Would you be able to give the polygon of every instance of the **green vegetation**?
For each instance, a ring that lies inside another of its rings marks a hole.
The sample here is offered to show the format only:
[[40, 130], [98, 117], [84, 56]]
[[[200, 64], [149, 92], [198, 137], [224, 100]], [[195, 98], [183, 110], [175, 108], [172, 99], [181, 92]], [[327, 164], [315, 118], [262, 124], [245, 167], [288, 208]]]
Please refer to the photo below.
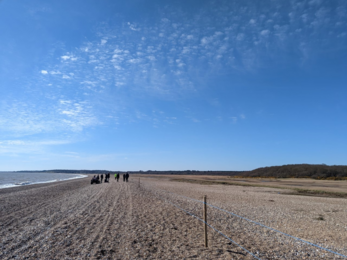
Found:
[[347, 180], [347, 166], [328, 166], [323, 164], [321, 165], [299, 164], [295, 164], [291, 165], [276, 166], [260, 168], [251, 171], [245, 172], [237, 176], [242, 178], [249, 177], [274, 178], [308, 178], [330, 180]]

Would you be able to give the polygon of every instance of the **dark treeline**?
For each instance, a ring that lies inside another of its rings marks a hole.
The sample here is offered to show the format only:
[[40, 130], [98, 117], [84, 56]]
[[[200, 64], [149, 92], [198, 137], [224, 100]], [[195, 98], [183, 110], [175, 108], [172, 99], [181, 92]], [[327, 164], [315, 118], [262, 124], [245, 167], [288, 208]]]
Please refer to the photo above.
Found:
[[294, 164], [292, 165], [275, 166], [269, 167], [259, 168], [251, 171], [245, 172], [238, 176], [243, 177], [265, 177], [270, 178], [268, 177], [277, 178], [302, 178], [325, 179], [338, 180], [347, 179], [347, 166], [328, 166], [323, 164], [321, 165], [299, 164]]

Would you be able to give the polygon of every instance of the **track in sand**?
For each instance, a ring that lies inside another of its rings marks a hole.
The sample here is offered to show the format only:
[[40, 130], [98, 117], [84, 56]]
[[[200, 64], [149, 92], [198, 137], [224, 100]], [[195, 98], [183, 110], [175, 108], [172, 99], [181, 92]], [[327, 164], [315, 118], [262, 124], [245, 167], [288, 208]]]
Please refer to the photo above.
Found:
[[[104, 183], [97, 185], [90, 185], [90, 178], [30, 187], [0, 190], [0, 259], [160, 259], [253, 259], [250, 255], [214, 231], [209, 230], [210, 248], [203, 248], [203, 226], [199, 221], [167, 202], [168, 200], [181, 206], [197, 215], [201, 213], [201, 207], [180, 199], [176, 196], [160, 192], [156, 185], [165, 185], [159, 183], [155, 184], [150, 180], [143, 180], [140, 187], [137, 180], [132, 179], [127, 183], [111, 179], [109, 183]], [[215, 226], [253, 252], [257, 252], [261, 259], [286, 259], [299, 259], [297, 253], [291, 253], [292, 242], [283, 246], [284, 239], [276, 242], [270, 233], [269, 238], [262, 240], [256, 240], [255, 236], [269, 235], [265, 231], [246, 226], [238, 220], [225, 216], [220, 213], [211, 211], [210, 215], [211, 221]], [[169, 184], [182, 188], [187, 184]], [[192, 186], [187, 186], [190, 192]], [[330, 256], [326, 259], [336, 259]]]

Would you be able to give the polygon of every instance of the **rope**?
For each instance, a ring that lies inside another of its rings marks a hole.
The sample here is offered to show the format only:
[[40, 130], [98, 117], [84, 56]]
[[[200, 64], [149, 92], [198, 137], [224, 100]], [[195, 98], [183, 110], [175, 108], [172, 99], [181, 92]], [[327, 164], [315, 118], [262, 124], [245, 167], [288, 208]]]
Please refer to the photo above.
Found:
[[[217, 229], [206, 222], [200, 218], [191, 213], [184, 209], [180, 207], [168, 200], [164, 199], [167, 202], [179, 209], [190, 215], [195, 218], [204, 223], [211, 228], [233, 243], [235, 244], [258, 260], [262, 260], [256, 256], [252, 253], [237, 243]], [[161, 199], [160, 197], [159, 199]]]
[[[226, 210], [210, 204], [207, 203], [205, 204], [213, 208], [218, 209], [224, 212], [232, 215], [242, 219], [248, 221], [265, 228], [269, 229], [273, 231], [302, 242], [318, 248], [329, 252], [340, 256], [346, 258], [347, 258], [347, 256], [331, 250], [327, 248], [322, 247], [316, 244], [310, 242], [280, 231], [260, 223], [246, 218], [238, 215], [234, 213], [230, 212]], [[204, 204], [204, 202], [202, 201], [191, 198], [168, 191], [159, 189], [160, 191], [164, 191], [181, 197]]]

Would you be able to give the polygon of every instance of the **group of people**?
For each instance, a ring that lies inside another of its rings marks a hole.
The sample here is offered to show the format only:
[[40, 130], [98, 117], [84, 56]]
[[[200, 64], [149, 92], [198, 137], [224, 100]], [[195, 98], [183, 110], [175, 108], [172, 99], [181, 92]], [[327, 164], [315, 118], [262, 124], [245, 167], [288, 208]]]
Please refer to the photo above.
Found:
[[[99, 184], [103, 182], [104, 175], [104, 174], [96, 175], [94, 175], [91, 181], [91, 184]], [[128, 182], [129, 177], [129, 173], [127, 172], [123, 174], [123, 182]], [[104, 182], [109, 182], [110, 177], [110, 173], [105, 173], [105, 180]], [[115, 179], [116, 179], [118, 183], [120, 176], [120, 175], [121, 174], [117, 173], [115, 175]]]
[[[129, 177], [129, 173], [127, 172], [123, 174], [123, 182], [128, 182]], [[121, 174], [117, 173], [114, 175], [117, 182], [119, 181], [120, 175]]]
[[[94, 175], [91, 181], [91, 184], [95, 183], [98, 184], [103, 182], [104, 174], [100, 174], [100, 175], [99, 177], [99, 173], [98, 175]], [[110, 177], [110, 173], [105, 173], [105, 182], [109, 182]]]

